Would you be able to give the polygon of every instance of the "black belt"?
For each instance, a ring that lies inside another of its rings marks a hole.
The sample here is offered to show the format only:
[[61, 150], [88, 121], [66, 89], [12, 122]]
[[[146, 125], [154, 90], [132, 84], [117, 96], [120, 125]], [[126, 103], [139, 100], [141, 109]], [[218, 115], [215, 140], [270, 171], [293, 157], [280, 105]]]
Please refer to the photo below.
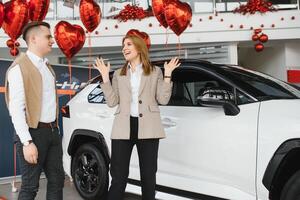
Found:
[[55, 121], [53, 122], [48, 123], [40, 122], [38, 124], [38, 128], [57, 128], [57, 122]]

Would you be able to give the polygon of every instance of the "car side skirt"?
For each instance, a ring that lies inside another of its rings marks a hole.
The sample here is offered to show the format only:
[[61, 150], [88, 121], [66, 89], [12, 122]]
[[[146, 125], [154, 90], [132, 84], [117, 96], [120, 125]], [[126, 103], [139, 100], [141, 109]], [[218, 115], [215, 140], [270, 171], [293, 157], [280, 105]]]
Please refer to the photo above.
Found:
[[[184, 190], [177, 189], [160, 185], [156, 185], [156, 190], [162, 192], [179, 196], [187, 198], [197, 199], [206, 200], [227, 200], [229, 199], [220, 198], [206, 195], [192, 192]], [[136, 180], [132, 179], [128, 179], [128, 183], [133, 185], [140, 186], [141, 186], [141, 181]]]

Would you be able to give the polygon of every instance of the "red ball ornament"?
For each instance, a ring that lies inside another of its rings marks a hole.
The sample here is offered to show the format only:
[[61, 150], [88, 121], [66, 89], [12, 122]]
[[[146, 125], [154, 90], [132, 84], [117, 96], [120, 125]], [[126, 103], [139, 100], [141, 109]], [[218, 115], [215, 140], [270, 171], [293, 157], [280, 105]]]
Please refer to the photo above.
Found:
[[16, 48], [17, 47], [21, 46], [20, 45], [20, 44], [17, 40], [15, 43]]
[[148, 23], [150, 24], [147, 26], [152, 27], [153, 26], [152, 23]]
[[264, 43], [268, 41], [268, 36], [266, 34], [262, 34], [259, 38], [259, 41]]
[[264, 47], [265, 46], [261, 43], [259, 43], [255, 45], [255, 48], [256, 52], [260, 52], [263, 51]]
[[252, 41], [257, 41], [259, 38], [260, 37], [256, 34], [255, 33], [252, 37]]
[[262, 29], [255, 29], [254, 32], [256, 34], [258, 34], [262, 32]]
[[202, 19], [202, 18], [200, 18], [199, 20], [201, 23]]
[[98, 35], [100, 33], [97, 31], [95, 31], [95, 34]]
[[264, 24], [261, 24], [260, 27], [263, 28], [264, 26]]
[[11, 39], [9, 39], [9, 41], [8, 39], [6, 43], [7, 47], [12, 48], [14, 47], [14, 41]]
[[233, 25], [231, 23], [230, 28], [233, 28]]
[[19, 53], [19, 52], [18, 48], [11, 48], [10, 50], [10, 54], [13, 56], [17, 56]]
[[240, 25], [240, 29], [243, 29], [245, 27], [242, 25]]
[[108, 30], [108, 27], [105, 27], [105, 30]]
[[275, 26], [275, 24], [272, 24], [271, 27], [274, 28]]
[[213, 18], [213, 16], [209, 16], [209, 20], [212, 20]]
[[281, 21], [284, 21], [284, 17], [281, 17]]
[[293, 16], [292, 15], [291, 20], [295, 20], [295, 16]]
[[115, 25], [115, 29], [118, 29], [118, 25]]

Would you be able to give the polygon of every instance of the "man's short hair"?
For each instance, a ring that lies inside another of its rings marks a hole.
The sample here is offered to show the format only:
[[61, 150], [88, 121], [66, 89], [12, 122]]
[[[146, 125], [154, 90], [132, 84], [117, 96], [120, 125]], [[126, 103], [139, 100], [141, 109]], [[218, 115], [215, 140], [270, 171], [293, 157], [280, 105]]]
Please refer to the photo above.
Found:
[[26, 42], [26, 36], [29, 30], [35, 27], [40, 26], [44, 26], [50, 29], [50, 25], [46, 22], [40, 21], [34, 21], [32, 22], [31, 22], [25, 25], [25, 27], [23, 29], [22, 33], [22, 37]]

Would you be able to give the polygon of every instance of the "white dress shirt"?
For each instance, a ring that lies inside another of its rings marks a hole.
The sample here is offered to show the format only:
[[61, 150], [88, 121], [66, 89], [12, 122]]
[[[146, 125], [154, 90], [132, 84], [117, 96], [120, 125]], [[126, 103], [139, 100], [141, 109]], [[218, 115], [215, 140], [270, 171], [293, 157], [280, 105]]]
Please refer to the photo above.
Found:
[[143, 71], [142, 64], [137, 65], [135, 71], [133, 72], [129, 63], [129, 70], [131, 74], [130, 80], [131, 86], [132, 95], [131, 106], [131, 116], [138, 117], [139, 115], [138, 107], [138, 103], [139, 89], [142, 75]]
[[[9, 92], [9, 109], [13, 124], [17, 135], [19, 136], [22, 143], [32, 139], [29, 130], [28, 124], [26, 123], [25, 106], [25, 100], [24, 85], [20, 67], [21, 66], [17, 65], [8, 72]], [[46, 64], [49, 61], [45, 58], [41, 58], [29, 51], [25, 52], [29, 58], [41, 74], [42, 78], [42, 104], [40, 122], [44, 122], [47, 123], [55, 121], [56, 117], [56, 96], [55, 94], [56, 90], [54, 81], [54, 77], [50, 71]]]

